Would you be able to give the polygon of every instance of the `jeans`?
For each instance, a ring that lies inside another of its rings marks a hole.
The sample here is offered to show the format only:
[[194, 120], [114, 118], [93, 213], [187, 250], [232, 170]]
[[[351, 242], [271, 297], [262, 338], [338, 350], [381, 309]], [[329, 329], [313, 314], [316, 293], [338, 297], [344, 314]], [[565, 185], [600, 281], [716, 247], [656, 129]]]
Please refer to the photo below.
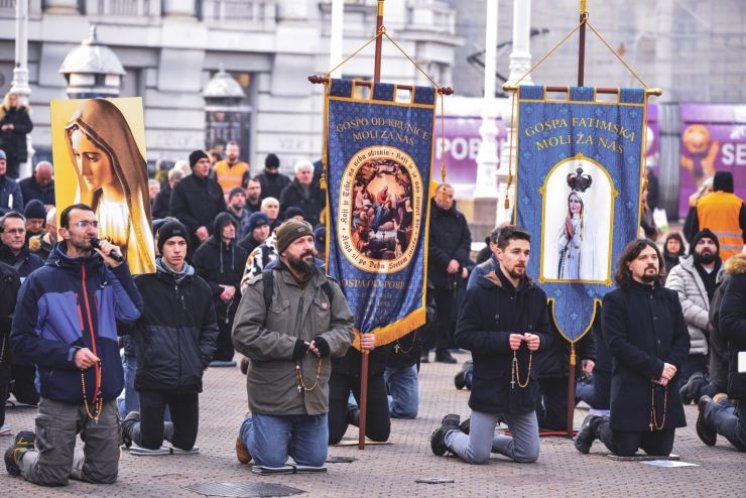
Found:
[[[173, 446], [187, 451], [193, 448], [197, 437], [199, 420], [199, 405], [197, 393], [181, 394], [162, 391], [139, 391], [141, 414], [140, 422], [134, 424], [131, 430], [130, 438], [139, 446], [149, 449], [160, 449], [164, 439], [169, 440]], [[171, 409], [173, 416], [173, 422], [164, 422], [164, 413], [167, 407]]]
[[386, 367], [384, 374], [384, 379], [388, 392], [389, 408], [390, 416], [394, 418], [404, 418], [413, 419], [417, 417], [419, 400], [419, 395], [418, 374], [416, 364], [409, 367], [401, 368]]
[[[491, 452], [502, 454], [517, 463], [533, 463], [538, 459], [540, 450], [539, 435], [539, 430], [535, 411], [519, 414], [511, 414], [497, 415], [473, 411], [471, 417], [470, 433], [467, 435], [458, 430], [449, 431], [445, 437], [445, 443], [448, 448], [466, 462], [476, 464], [482, 464], [488, 462]], [[499, 435], [495, 435], [495, 428], [500, 420], [505, 420], [513, 437]]]
[[732, 406], [723, 406], [717, 403], [713, 402], [708, 403], [704, 413], [705, 423], [708, 427], [715, 429], [718, 434], [722, 435], [735, 447], [740, 451], [746, 451], [746, 409], [746, 404], [740, 399], [738, 409]]
[[326, 460], [328, 447], [328, 424], [327, 415], [294, 415], [282, 416], [268, 415], [255, 413], [245, 419], [241, 426], [239, 436], [248, 449], [253, 458], [256, 465], [271, 468], [279, 468], [285, 465], [288, 457], [292, 457], [296, 464], [313, 467], [323, 467]]
[[[65, 403], [42, 398], [39, 404], [35, 425], [36, 441], [34, 450], [26, 451], [19, 465], [23, 477], [28, 481], [45, 486], [55, 486], [66, 485], [70, 477], [87, 482], [108, 484], [117, 481], [120, 452], [119, 445], [120, 435], [118, 411], [114, 400], [104, 402], [98, 421], [89, 419], [81, 403]], [[75, 451], [76, 437], [79, 432], [84, 443], [83, 451]]]
[[593, 374], [592, 384], [576, 383], [576, 400], [586, 402], [592, 409], [599, 410], [610, 410], [610, 399], [611, 373], [595, 370]]
[[124, 397], [118, 399], [118, 405], [120, 417], [123, 418], [129, 413], [133, 411], [139, 411], [140, 407], [137, 393], [134, 387], [135, 377], [137, 366], [136, 356], [122, 355], [122, 359], [124, 375]]

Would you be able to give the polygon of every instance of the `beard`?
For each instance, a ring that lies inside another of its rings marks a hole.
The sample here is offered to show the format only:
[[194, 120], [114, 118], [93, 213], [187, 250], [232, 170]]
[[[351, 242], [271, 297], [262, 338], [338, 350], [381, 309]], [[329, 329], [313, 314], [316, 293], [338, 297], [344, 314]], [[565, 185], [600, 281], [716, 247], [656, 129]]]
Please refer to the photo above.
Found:
[[[305, 251], [301, 256], [297, 258], [290, 256], [287, 259], [289, 266], [294, 270], [302, 274], [308, 275], [312, 273], [316, 265], [315, 266], [314, 252], [310, 251]], [[311, 256], [310, 261], [306, 261], [307, 256]]]
[[525, 271], [525, 267], [521, 266], [522, 267], [516, 266], [509, 270], [508, 271], [509, 274], [511, 278], [518, 280], [524, 278], [526, 274]]
[[702, 264], [708, 264], [712, 263], [716, 260], [717, 256], [716, 254], [708, 251], [699, 254], [695, 253], [694, 256], [694, 262]]

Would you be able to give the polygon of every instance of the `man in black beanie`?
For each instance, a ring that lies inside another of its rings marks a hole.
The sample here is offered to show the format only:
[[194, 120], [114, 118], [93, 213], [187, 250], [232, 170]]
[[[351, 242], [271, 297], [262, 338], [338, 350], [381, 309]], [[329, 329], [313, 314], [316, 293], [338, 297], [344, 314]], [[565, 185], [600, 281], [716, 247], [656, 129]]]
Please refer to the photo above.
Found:
[[693, 213], [693, 218], [687, 226], [688, 230], [684, 233], [690, 241], [701, 228], [708, 228], [716, 235], [720, 243], [720, 258], [724, 262], [736, 254], [740, 253], [746, 241], [746, 209], [742, 200], [734, 192], [734, 182], [732, 173], [728, 171], [719, 171], [714, 175], [713, 184], [713, 192], [707, 194], [699, 200]]
[[265, 160], [265, 167], [264, 172], [254, 177], [261, 183], [261, 198], [272, 197], [279, 199], [282, 191], [291, 181], [289, 177], [280, 173], [279, 172], [280, 161], [277, 155], [270, 153]]
[[209, 156], [202, 150], [196, 150], [189, 154], [189, 161], [192, 173], [179, 182], [174, 189], [170, 201], [170, 213], [185, 225], [189, 233], [189, 254], [191, 255], [198, 246], [209, 238], [214, 219], [220, 213], [226, 211], [226, 204], [222, 189], [214, 179], [209, 178], [210, 168]]

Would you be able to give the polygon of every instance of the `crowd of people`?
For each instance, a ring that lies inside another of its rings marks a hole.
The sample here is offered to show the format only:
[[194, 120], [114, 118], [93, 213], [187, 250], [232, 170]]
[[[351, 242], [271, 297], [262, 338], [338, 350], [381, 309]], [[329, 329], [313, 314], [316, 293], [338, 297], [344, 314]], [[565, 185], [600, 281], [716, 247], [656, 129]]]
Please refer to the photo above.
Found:
[[[451, 452], [468, 463], [485, 463], [493, 452], [520, 463], [536, 462], [540, 455], [540, 432], [566, 429], [570, 347], [550, 320], [552, 306], [540, 286], [526, 273], [534, 235], [513, 224], [495, 228], [475, 263], [471, 258], [471, 234], [465, 216], [457, 209], [452, 186], [439, 184], [431, 201], [426, 325], [387, 345], [377, 347], [374, 334], [360, 334], [357, 350], [353, 316], [339, 284], [324, 273], [325, 193], [319, 186], [319, 169], [307, 160], [296, 163], [293, 180], [279, 172], [280, 158], [270, 153], [260, 174], [240, 159], [239, 145], [228, 143], [223, 158], [198, 149], [148, 184], [146, 210], [153, 222], [146, 253], [155, 255], [153, 272], [132, 265], [142, 256], [101, 235], [106, 214], [93, 202], [75, 202], [56, 213], [52, 164], [38, 162], [32, 176], [17, 183], [19, 151], [0, 151], [0, 338], [0, 436], [13, 432], [5, 420], [5, 402], [12, 393], [16, 403], [39, 406], [35, 429], [18, 431], [4, 458], [7, 471], [41, 485], [65, 485], [70, 478], [96, 483], [115, 482], [122, 443], [135, 455], [198, 454], [199, 396], [207, 367], [239, 367], [246, 375], [249, 414], [237, 430], [236, 457], [258, 473], [323, 471], [329, 445], [340, 442], [349, 425], [361, 425], [361, 356], [369, 354], [365, 435], [376, 442], [389, 440], [392, 418], [416, 418], [419, 404], [418, 373], [434, 349], [436, 362], [457, 363], [452, 352], [459, 347], [473, 356], [454, 377], [456, 388], [470, 388], [470, 418], [448, 413], [430, 437], [433, 454]], [[654, 225], [626, 246], [617, 263], [616, 288], [605, 296], [600, 314], [574, 350], [578, 356], [576, 398], [592, 407], [574, 442], [579, 452], [588, 453], [597, 438], [616, 455], [671, 454], [676, 429], [685, 425], [683, 403], [698, 403], [697, 433], [706, 445], [714, 445], [719, 433], [742, 451], [746, 450], [746, 413], [738, 407], [746, 395], [746, 255], [740, 252], [746, 236], [746, 208], [733, 191], [732, 176], [719, 171], [712, 182], [713, 191], [695, 200], [683, 234], [668, 233], [659, 249]], [[69, 131], [81, 176], [95, 192], [83, 149], [86, 139], [74, 125]], [[78, 433], [85, 443], [85, 453], [74, 451]], [[375, 214], [358, 192], [365, 217]], [[20, 122], [16, 114], [14, 130], [31, 130]], [[500, 422], [507, 425], [510, 435], [495, 430]]]

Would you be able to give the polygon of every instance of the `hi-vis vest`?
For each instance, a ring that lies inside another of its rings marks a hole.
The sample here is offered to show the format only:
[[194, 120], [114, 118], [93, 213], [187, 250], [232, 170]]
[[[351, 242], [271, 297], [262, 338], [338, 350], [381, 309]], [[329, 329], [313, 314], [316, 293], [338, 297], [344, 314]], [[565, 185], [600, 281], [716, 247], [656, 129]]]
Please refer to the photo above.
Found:
[[740, 226], [740, 210], [743, 202], [736, 194], [720, 191], [708, 193], [697, 202], [697, 212], [700, 230], [706, 228], [710, 229], [718, 238], [720, 246], [720, 258], [724, 262], [732, 256], [741, 252], [744, 244], [743, 232]]
[[215, 164], [214, 170], [216, 179], [222, 188], [225, 195], [228, 195], [233, 188], [242, 186], [242, 181], [245, 173], [249, 171], [249, 165], [245, 162], [239, 161], [232, 166], [228, 164], [227, 160], [222, 160]]

